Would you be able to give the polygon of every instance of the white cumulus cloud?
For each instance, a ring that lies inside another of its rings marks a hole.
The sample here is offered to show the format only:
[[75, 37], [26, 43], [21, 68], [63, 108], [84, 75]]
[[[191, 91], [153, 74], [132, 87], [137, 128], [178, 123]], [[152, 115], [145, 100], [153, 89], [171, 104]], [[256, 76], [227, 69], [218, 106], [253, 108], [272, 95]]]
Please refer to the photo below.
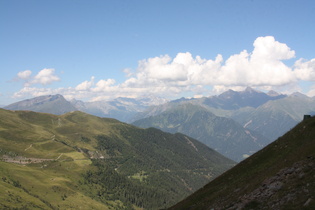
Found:
[[45, 85], [53, 83], [51, 82], [59, 81], [60, 79], [59, 77], [54, 74], [55, 69], [46, 69], [46, 68], [42, 70], [36, 75], [35, 76], [31, 82], [31, 83], [36, 84], [40, 84]]
[[278, 42], [271, 36], [268, 36], [264, 37], [259, 37], [255, 40], [253, 45], [254, 49], [252, 57], [253, 59], [264, 60], [284, 60], [293, 58], [295, 55], [295, 51], [291, 50], [286, 44]]
[[174, 59], [167, 55], [162, 56], [140, 61], [135, 73], [124, 84], [125, 86], [132, 87], [167, 87], [168, 91], [181, 92], [186, 90], [188, 86], [200, 85], [211, 86], [239, 87], [250, 86], [280, 86], [295, 82], [297, 79], [291, 68], [285, 65], [283, 61], [295, 57], [295, 52], [286, 45], [275, 40], [274, 37], [268, 36], [266, 37], [259, 37], [253, 42], [254, 50], [250, 53], [245, 50], [237, 54], [230, 56], [225, 62], [220, 54], [213, 60], [202, 59], [200, 56], [193, 57], [190, 52], [182, 53], [178, 53]]
[[92, 90], [95, 92], [99, 92], [111, 90], [111, 86], [115, 84], [115, 80], [113, 79], [109, 79], [105, 80], [99, 80], [96, 84], [94, 88]]
[[300, 60], [296, 61], [294, 66], [295, 70], [296, 71], [294, 71], [297, 78], [301, 80], [311, 81], [315, 81], [315, 59], [311, 59], [310, 61], [306, 61], [303, 59], [298, 59]]
[[24, 70], [26, 71], [22, 71], [17, 74], [18, 78], [25, 80], [27, 80], [31, 77], [29, 76], [33, 73], [29, 70]]
[[94, 83], [95, 76], [94, 78], [94, 76], [92, 76], [90, 81], [85, 81], [81, 83], [75, 87], [75, 90], [81, 91], [85, 91], [90, 89]]

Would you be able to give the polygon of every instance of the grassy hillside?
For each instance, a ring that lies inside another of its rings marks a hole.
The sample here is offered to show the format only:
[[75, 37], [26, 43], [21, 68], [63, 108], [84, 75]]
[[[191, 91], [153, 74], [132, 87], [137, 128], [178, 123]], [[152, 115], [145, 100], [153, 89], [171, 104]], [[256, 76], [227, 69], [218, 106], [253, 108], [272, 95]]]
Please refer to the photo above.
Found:
[[315, 209], [315, 203], [314, 197], [315, 193], [315, 119], [314, 117], [300, 123], [293, 129], [263, 149], [234, 167], [214, 180], [198, 191], [170, 209]]
[[0, 208], [59, 209], [75, 208], [92, 209], [127, 209], [136, 208], [155, 209], [168, 207], [190, 194], [221, 173], [231, 167], [234, 163], [221, 155], [195, 140], [181, 134], [169, 134], [156, 129], [142, 129], [111, 119], [101, 118], [79, 112], [73, 112], [58, 116], [28, 111], [11, 111], [0, 109], [0, 178], [0, 188], [6, 192], [0, 195]]

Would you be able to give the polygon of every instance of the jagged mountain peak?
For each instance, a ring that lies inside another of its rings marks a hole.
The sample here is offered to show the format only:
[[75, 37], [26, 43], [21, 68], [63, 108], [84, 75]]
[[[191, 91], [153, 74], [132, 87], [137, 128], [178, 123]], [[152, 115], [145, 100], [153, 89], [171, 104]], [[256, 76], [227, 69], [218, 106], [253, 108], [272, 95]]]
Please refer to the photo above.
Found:
[[246, 87], [244, 91], [241, 92], [245, 93], [261, 93], [261, 92], [250, 87]]
[[230, 89], [224, 92], [219, 95], [218, 94], [218, 98], [227, 99], [232, 100], [230, 99], [235, 99], [239, 97], [249, 97], [259, 95], [266, 95], [266, 94], [260, 91], [254, 89], [250, 87], [246, 87], [243, 91], [237, 91]]
[[237, 94], [238, 92], [231, 89], [228, 90], [218, 95], [218, 97], [226, 96], [234, 94]]
[[285, 97], [285, 95], [282, 95], [272, 96], [260, 91], [254, 89], [248, 86], [245, 90], [241, 91], [237, 91], [231, 90], [231, 89], [217, 96], [211, 97], [208, 98], [204, 100], [206, 105], [216, 108], [221, 108], [229, 110], [233, 110], [238, 109], [242, 107], [252, 107], [256, 108], [270, 100], [274, 100], [279, 99]]
[[279, 93], [273, 90], [271, 90], [267, 92], [267, 96], [268, 95], [272, 97], [275, 97], [281, 95]]

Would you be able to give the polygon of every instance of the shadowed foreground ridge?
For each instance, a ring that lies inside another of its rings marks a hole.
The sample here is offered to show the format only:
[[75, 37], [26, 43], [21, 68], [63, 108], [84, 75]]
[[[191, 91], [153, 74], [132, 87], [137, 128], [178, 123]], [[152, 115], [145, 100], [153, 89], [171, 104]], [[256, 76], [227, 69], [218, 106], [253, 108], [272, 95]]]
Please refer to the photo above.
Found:
[[315, 117], [303, 121], [291, 130], [271, 144], [266, 147], [209, 183], [204, 187], [193, 194], [170, 209], [267, 209], [315, 209], [315, 136]]

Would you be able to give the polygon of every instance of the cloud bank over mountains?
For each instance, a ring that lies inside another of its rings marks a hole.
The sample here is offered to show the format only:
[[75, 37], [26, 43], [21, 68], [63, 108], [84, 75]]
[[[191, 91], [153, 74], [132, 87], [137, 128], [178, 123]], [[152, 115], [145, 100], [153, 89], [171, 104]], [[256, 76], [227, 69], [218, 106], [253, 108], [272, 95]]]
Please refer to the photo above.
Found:
[[[208, 96], [212, 94], [217, 94], [228, 89], [240, 90], [247, 86], [254, 87], [263, 90], [276, 90], [289, 93], [302, 90], [298, 83], [304, 81], [311, 82], [315, 82], [315, 59], [307, 60], [300, 58], [296, 60], [293, 66], [288, 66], [284, 61], [295, 58], [295, 51], [289, 48], [286, 44], [276, 41], [274, 37], [271, 36], [259, 37], [253, 43], [254, 48], [252, 52], [244, 50], [238, 54], [232, 55], [225, 60], [222, 55], [218, 54], [214, 60], [201, 58], [200, 56], [193, 57], [190, 52], [178, 53], [174, 59], [168, 55], [164, 55], [139, 61], [138, 66], [135, 70], [125, 68], [126, 80], [118, 84], [115, 80], [110, 78], [98, 80], [93, 76], [88, 80], [82, 82], [75, 87], [71, 87], [49, 88], [48, 85], [62, 79], [54, 73], [54, 69], [44, 69], [39, 72], [33, 77], [30, 70], [22, 71], [18, 73], [17, 77], [24, 82], [24, 87], [13, 95], [16, 98], [62, 93], [67, 98], [83, 99], [93, 101], [110, 99], [118, 97], [137, 97], [150, 94], [172, 98], [184, 95], [188, 96], [201, 95]], [[311, 96], [315, 95], [315, 85], [305, 93]], [[42, 84], [42, 88], [37, 86]]]

